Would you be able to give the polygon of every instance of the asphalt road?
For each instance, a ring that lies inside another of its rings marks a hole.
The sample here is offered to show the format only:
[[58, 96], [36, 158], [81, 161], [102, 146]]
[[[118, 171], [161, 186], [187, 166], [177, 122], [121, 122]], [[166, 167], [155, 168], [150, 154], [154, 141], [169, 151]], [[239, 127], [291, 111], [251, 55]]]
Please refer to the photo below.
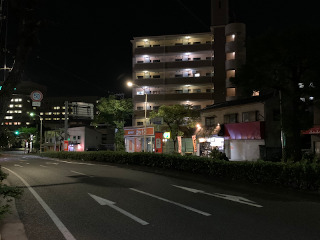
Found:
[[295, 191], [259, 186], [253, 186], [239, 187], [237, 183], [227, 184], [215, 182], [207, 182], [159, 174], [141, 170], [109, 165], [43, 158], [37, 156], [13, 154], [11, 153], [0, 156], [0, 164], [3, 171], [9, 174], [8, 181], [10, 185], [18, 186], [24, 189], [23, 197], [16, 201], [16, 207], [20, 218], [24, 225], [28, 240], [110, 240], [210, 240], [214, 239], [223, 240], [252, 240], [295, 239], [320, 240], [320, 201], [319, 196]]

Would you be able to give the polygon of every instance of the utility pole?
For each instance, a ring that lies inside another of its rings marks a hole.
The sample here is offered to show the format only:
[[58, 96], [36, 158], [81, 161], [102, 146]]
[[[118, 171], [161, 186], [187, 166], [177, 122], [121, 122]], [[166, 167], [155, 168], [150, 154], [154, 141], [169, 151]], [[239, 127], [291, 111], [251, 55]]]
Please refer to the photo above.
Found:
[[64, 127], [65, 139], [63, 140], [68, 140], [68, 101], [65, 101], [65, 116]]

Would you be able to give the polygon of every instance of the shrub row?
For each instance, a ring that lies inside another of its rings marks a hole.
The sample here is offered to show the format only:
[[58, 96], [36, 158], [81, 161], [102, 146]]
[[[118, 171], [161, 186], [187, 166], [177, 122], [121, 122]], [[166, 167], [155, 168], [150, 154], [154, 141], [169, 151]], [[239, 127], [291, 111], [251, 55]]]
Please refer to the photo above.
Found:
[[104, 151], [98, 152], [49, 152], [41, 153], [42, 156], [64, 159], [70, 159], [88, 161], [93, 161], [132, 165], [136, 165], [183, 171], [185, 172], [209, 175], [215, 178], [243, 181], [254, 183], [262, 183], [271, 184], [299, 189], [320, 191], [320, 164], [314, 163], [299, 162], [295, 163], [272, 162], [258, 161], [244, 161], [238, 162], [217, 160], [205, 157], [191, 156], [183, 156], [176, 154], [135, 153], [120, 152]]

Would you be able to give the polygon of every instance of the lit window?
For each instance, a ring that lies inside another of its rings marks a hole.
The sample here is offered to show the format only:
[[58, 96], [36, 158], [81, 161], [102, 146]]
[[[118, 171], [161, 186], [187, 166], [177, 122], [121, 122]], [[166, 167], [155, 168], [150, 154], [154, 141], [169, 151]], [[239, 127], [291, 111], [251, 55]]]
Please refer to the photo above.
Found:
[[226, 73], [227, 76], [225, 77], [230, 78], [235, 77], [235, 70], [228, 70]]
[[259, 91], [253, 91], [252, 97], [253, 96], [259, 96]]
[[236, 96], [236, 88], [227, 88], [227, 97], [231, 97]]
[[231, 60], [235, 59], [235, 52], [230, 52], [232, 53], [227, 53], [226, 56], [226, 60]]
[[13, 116], [5, 116], [4, 120], [5, 119], [13, 119]]

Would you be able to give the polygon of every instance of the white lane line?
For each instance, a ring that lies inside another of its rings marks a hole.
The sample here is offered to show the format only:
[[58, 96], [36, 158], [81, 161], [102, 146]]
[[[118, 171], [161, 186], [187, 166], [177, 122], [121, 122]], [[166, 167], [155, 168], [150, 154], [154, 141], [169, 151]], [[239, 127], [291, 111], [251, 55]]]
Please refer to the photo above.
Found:
[[89, 177], [93, 177], [94, 176], [89, 175], [79, 172], [70, 170], [70, 172], [71, 172], [81, 175]]
[[113, 202], [109, 200], [105, 199], [95, 195], [88, 193], [91, 197], [101, 205], [106, 205], [121, 213], [137, 222], [141, 224], [142, 225], [148, 225], [149, 223], [141, 219], [126, 211], [116, 206], [115, 207], [115, 202]]
[[46, 162], [46, 164], [58, 165], [60, 163], [50, 162]]
[[14, 164], [15, 167], [24, 167], [18, 164]]
[[41, 165], [39, 166], [46, 168], [47, 168], [47, 166]]
[[264, 207], [255, 203], [255, 202], [240, 196], [229, 195], [225, 194], [215, 193], [208, 193], [202, 190], [185, 187], [176, 185], [171, 185], [173, 186], [193, 193], [198, 193], [203, 194], [214, 197], [232, 201], [256, 207]]
[[141, 193], [148, 196], [161, 200], [175, 205], [186, 209], [197, 213], [205, 216], [209, 216], [212, 214], [204, 212], [188, 206], [172, 201], [155, 195], [142, 191], [132, 188], [130, 188], [130, 189], [139, 193]]
[[65, 238], [67, 240], [76, 240], [74, 237], [65, 226], [61, 221], [56, 215], [45, 202], [38, 194], [23, 178], [13, 171], [7, 168], [3, 167], [3, 168], [17, 176], [24, 184], [29, 190], [40, 204], [47, 213], [58, 228]]

